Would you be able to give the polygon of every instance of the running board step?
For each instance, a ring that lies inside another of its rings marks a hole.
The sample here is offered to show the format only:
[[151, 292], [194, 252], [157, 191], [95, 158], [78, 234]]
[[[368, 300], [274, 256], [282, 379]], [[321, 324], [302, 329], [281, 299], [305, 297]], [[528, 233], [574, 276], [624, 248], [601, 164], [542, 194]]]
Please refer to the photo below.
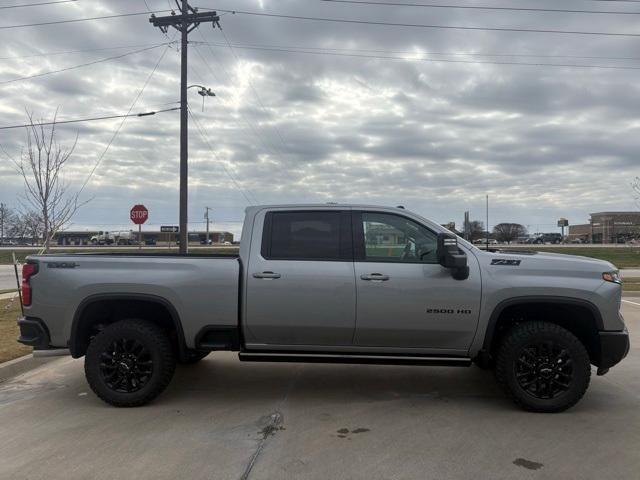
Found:
[[470, 358], [464, 357], [415, 356], [383, 355], [343, 354], [331, 354], [301, 353], [297, 352], [293, 353], [242, 352], [238, 355], [240, 361], [265, 362], [322, 363], [357, 364], [378, 364], [401, 365], [447, 366], [462, 366], [466, 367], [470, 366], [472, 362]]

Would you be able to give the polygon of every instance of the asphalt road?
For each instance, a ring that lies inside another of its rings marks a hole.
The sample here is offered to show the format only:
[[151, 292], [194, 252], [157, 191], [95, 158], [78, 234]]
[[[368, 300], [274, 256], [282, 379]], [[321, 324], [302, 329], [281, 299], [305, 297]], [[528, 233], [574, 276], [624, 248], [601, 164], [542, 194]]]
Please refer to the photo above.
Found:
[[212, 354], [198, 365], [179, 368], [167, 392], [152, 404], [138, 409], [115, 409], [104, 404], [93, 395], [84, 381], [82, 360], [60, 359], [0, 385], [0, 479], [336, 479], [637, 479], [640, 471], [640, 332], [640, 303], [624, 303], [623, 310], [633, 337], [629, 357], [603, 377], [594, 376], [588, 393], [576, 407], [562, 414], [530, 414], [515, 408], [496, 387], [491, 373], [474, 368], [268, 364], [240, 363], [233, 353]]
[[[0, 265], [0, 290], [10, 289], [12, 288], [16, 288], [16, 284], [15, 273], [13, 265]], [[20, 267], [19, 270], [20, 273]]]

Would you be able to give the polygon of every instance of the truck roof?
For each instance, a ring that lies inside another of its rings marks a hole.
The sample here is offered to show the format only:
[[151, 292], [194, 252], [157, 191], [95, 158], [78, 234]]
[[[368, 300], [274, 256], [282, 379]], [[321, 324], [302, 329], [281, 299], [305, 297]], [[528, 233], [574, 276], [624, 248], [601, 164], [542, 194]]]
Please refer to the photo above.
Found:
[[277, 204], [255, 205], [247, 207], [245, 211], [252, 211], [265, 209], [296, 208], [311, 208], [315, 209], [320, 208], [332, 208], [379, 209], [389, 209], [393, 210], [395, 208], [401, 210], [405, 208], [400, 206], [396, 207], [392, 207], [387, 205], [363, 204], [337, 203], [338, 202], [328, 202], [326, 203], [309, 203], [287, 204]]

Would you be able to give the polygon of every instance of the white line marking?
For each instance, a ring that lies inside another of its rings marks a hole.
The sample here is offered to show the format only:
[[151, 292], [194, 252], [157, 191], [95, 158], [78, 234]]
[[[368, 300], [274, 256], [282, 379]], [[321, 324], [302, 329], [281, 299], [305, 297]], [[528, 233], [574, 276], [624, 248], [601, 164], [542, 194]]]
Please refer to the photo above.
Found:
[[630, 301], [622, 299], [622, 302], [624, 302], [638, 306], [640, 306], [640, 303]]

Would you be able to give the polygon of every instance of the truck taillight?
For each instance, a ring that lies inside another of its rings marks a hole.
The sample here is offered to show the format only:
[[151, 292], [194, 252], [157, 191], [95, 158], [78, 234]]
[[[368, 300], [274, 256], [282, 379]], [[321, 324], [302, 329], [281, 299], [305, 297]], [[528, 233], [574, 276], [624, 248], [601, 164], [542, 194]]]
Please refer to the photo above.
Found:
[[32, 297], [32, 291], [30, 283], [30, 277], [37, 273], [38, 269], [38, 264], [32, 263], [24, 263], [22, 270], [22, 282], [21, 286], [22, 294], [22, 302], [25, 307], [31, 305]]

